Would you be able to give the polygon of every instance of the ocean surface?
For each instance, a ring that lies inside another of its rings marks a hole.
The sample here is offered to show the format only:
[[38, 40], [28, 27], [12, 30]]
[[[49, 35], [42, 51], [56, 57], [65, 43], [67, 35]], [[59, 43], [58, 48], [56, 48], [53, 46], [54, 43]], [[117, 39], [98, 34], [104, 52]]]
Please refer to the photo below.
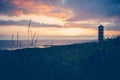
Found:
[[39, 40], [35, 41], [21, 40], [17, 41], [17, 40], [12, 41], [10, 40], [0, 40], [0, 49], [14, 49], [25, 48], [34, 47], [38, 47], [42, 48], [49, 47], [55, 45], [68, 45], [72, 44], [81, 43], [89, 42], [92, 40]]

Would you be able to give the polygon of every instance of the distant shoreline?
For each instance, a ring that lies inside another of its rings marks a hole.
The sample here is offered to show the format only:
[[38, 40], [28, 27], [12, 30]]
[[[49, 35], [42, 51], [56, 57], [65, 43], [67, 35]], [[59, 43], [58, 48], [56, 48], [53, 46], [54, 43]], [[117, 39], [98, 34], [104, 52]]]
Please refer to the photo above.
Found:
[[25, 48], [29, 47], [27, 48], [32, 47], [37, 47], [44, 48], [40, 46], [48, 46], [49, 45], [50, 46], [55, 45], [53, 46], [62, 45], [67, 45], [80, 43], [84, 43], [89, 42], [96, 41], [98, 40], [39, 40], [37, 41], [37, 45], [29, 46], [27, 44], [28, 41], [26, 40], [19, 40], [19, 41], [21, 44], [21, 46], [17, 46], [17, 40], [14, 40], [14, 44], [11, 40], [0, 40], [0, 45], [1, 43], [0, 48], [1, 49], [8, 49], [12, 48], [11, 49], [21, 48]]

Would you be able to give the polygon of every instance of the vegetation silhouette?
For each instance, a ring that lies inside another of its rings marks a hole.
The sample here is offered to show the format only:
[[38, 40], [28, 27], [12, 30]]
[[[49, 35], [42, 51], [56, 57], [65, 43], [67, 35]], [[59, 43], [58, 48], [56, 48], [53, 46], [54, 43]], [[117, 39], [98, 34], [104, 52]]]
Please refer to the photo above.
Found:
[[77, 44], [62, 46], [54, 46], [47, 48], [30, 48], [14, 50], [10, 51], [11, 50], [0, 50], [0, 80], [120, 80], [119, 73], [120, 75], [120, 36], [117, 37], [112, 39], [107, 39], [105, 40], [101, 43], [95, 42], [91, 42], [87, 43]]

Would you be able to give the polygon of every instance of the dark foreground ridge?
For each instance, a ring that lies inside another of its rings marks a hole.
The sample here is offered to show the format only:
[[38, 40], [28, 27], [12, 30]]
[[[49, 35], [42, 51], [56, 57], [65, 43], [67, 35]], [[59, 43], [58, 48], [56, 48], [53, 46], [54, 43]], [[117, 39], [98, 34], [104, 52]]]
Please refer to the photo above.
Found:
[[11, 51], [4, 50], [0, 50], [0, 80], [120, 80], [120, 37], [119, 37], [112, 39], [108, 39], [101, 43], [93, 42], [89, 43], [77, 44], [65, 46], [55, 46], [48, 48], [41, 49], [39, 48], [33, 48], [23, 49]]

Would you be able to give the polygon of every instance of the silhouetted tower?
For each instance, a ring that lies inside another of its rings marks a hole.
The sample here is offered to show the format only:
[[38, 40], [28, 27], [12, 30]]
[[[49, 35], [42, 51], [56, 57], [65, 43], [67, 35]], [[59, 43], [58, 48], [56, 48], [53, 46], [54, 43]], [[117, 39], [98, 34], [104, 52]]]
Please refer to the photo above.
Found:
[[98, 40], [99, 42], [103, 42], [104, 38], [104, 26], [100, 25], [98, 28]]

